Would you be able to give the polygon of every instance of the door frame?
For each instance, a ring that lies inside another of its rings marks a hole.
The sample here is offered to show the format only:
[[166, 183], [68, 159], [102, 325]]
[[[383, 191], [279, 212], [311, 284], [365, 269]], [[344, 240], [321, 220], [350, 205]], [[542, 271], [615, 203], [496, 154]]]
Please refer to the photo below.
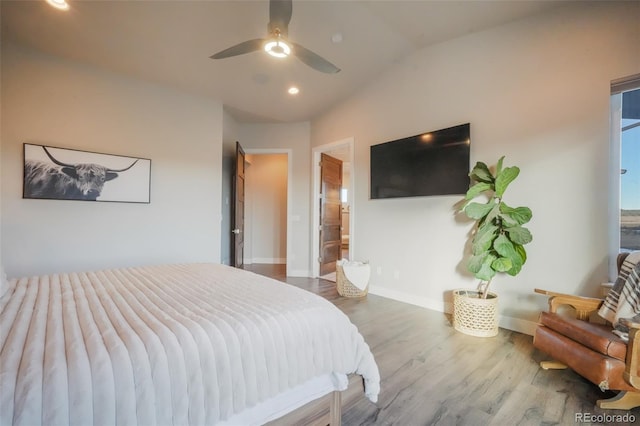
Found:
[[348, 190], [350, 214], [349, 215], [349, 252], [351, 257], [354, 253], [355, 241], [355, 227], [354, 223], [355, 211], [355, 200], [353, 195], [355, 186], [354, 145], [354, 138], [350, 137], [312, 148], [312, 225], [311, 223], [312, 234], [311, 245], [312, 277], [316, 279], [319, 275], [319, 247], [320, 241], [319, 234], [320, 218], [319, 214], [320, 204], [320, 169], [321, 154], [326, 153], [330, 155], [330, 151], [346, 147], [349, 153], [350, 175]]
[[[244, 247], [245, 235], [245, 224], [246, 174], [246, 153], [240, 143], [237, 140], [235, 145], [234, 172], [232, 178], [232, 185], [231, 196], [232, 200], [231, 213], [231, 240], [230, 265], [236, 268], [243, 268], [245, 253]], [[240, 202], [238, 197], [239, 191], [242, 195], [242, 199]], [[239, 206], [241, 206], [241, 211], [239, 215]], [[241, 237], [241, 243], [237, 242]], [[242, 163], [239, 161], [242, 156]], [[237, 189], [241, 187], [241, 192]], [[242, 253], [239, 257], [239, 251]], [[239, 222], [238, 218], [242, 219]], [[242, 166], [240, 171], [240, 165]]]
[[268, 148], [244, 148], [245, 154], [247, 155], [276, 154], [287, 154], [287, 197], [286, 224], [287, 222], [286, 231], [286, 276], [290, 276], [290, 270], [291, 266], [289, 260], [293, 258], [291, 251], [292, 249], [292, 236], [290, 231], [292, 218], [292, 187], [293, 183], [292, 179], [293, 173], [293, 149], [280, 149], [276, 148], [272, 149]]

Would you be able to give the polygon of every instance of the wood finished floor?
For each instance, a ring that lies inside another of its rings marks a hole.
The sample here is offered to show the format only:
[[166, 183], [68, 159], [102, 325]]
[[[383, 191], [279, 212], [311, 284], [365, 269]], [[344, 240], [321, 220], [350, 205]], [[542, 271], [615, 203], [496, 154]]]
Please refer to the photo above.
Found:
[[[546, 371], [539, 368], [538, 363], [548, 358], [532, 346], [532, 336], [501, 329], [496, 338], [478, 338], [458, 333], [452, 328], [450, 315], [369, 294], [364, 299], [348, 299], [338, 295], [333, 282], [319, 279], [285, 277], [285, 265], [255, 265], [247, 265], [245, 269], [283, 281], [325, 297], [350, 317], [369, 345], [379, 366], [381, 377], [381, 393], [376, 405], [363, 398], [343, 411], [343, 425], [556, 425], [591, 424], [629, 424], [640, 425], [640, 407], [630, 411], [601, 410], [595, 406], [595, 400], [611, 397], [613, 393], [602, 393], [599, 389], [570, 370]], [[615, 415], [629, 413], [635, 416], [634, 423], [576, 423], [576, 413], [604, 414]]]

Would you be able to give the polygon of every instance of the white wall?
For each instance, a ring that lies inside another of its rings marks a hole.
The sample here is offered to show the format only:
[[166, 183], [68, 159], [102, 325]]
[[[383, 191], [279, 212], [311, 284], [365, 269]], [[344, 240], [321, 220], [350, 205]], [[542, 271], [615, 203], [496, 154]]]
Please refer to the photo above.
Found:
[[[2, 51], [2, 187], [2, 246], [3, 260], [9, 276], [18, 276], [166, 262], [220, 261], [220, 247], [222, 108], [220, 102], [185, 94], [74, 63], [4, 44]], [[22, 199], [23, 146], [25, 142], [139, 157], [151, 158], [151, 204], [136, 204]]]
[[506, 154], [506, 165], [520, 165], [521, 175], [508, 190], [505, 201], [511, 205], [529, 205], [534, 215], [530, 227], [535, 239], [528, 247], [529, 259], [520, 276], [495, 278], [492, 288], [501, 296], [502, 326], [530, 333], [539, 312], [547, 307], [545, 299], [532, 293], [535, 287], [589, 295], [598, 295], [600, 282], [607, 280], [607, 243], [609, 83], [613, 79], [640, 72], [640, 2], [613, 3], [593, 2], [573, 4], [563, 9], [428, 47], [397, 66], [357, 95], [311, 123], [312, 147], [351, 136], [355, 137], [356, 223], [358, 230], [357, 259], [369, 259], [373, 268], [371, 292], [441, 310], [449, 307], [451, 289], [473, 287], [477, 282], [467, 273], [462, 262], [468, 258], [466, 243], [471, 224], [454, 216], [454, 205], [461, 197], [449, 196], [369, 201], [369, 146], [386, 141], [467, 122], [472, 123], [471, 160], [493, 163]]
[[239, 131], [239, 140], [245, 149], [287, 149], [292, 151], [288, 159], [291, 163], [292, 183], [289, 211], [289, 217], [288, 230], [291, 234], [290, 238], [292, 246], [289, 250], [290, 255], [287, 260], [288, 264], [287, 269], [290, 276], [310, 276], [310, 192], [311, 178], [310, 123], [304, 121], [303, 123], [281, 124], [241, 124]]
[[[2, 195], [0, 198], [0, 278], [1, 280], [6, 272], [4, 266], [4, 260], [2, 254], [2, 245], [3, 247], [2, 238]], [[2, 138], [0, 134], [0, 178], [2, 175]], [[1, 83], [0, 85], [0, 100], [1, 98], [1, 92], [2, 94]], [[1, 181], [0, 183], [0, 195], [1, 195]], [[2, 126], [0, 122], [0, 127]]]
[[248, 164], [245, 169], [245, 218], [244, 263], [286, 264], [287, 220], [287, 175], [288, 163], [286, 154], [251, 154], [247, 156]]

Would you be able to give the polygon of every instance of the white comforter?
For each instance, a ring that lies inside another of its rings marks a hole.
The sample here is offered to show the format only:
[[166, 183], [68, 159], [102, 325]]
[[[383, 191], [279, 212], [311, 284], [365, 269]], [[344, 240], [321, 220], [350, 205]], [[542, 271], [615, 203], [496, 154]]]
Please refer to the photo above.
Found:
[[109, 270], [92, 273], [52, 275], [11, 281], [9, 290], [0, 300], [0, 424], [97, 425], [214, 424], [285, 390], [320, 375], [333, 372], [363, 374], [367, 397], [375, 403], [379, 389], [379, 373], [372, 354], [357, 329], [341, 311], [324, 299], [301, 289], [251, 273], [216, 264], [170, 265]]

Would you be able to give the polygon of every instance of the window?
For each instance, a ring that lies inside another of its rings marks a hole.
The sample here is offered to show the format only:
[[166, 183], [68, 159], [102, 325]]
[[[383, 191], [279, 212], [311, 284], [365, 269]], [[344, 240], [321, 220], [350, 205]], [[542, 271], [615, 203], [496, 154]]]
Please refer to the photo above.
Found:
[[620, 251], [640, 250], [640, 89], [622, 92], [622, 103], [620, 149], [621, 174], [620, 179]]
[[631, 76], [612, 81], [611, 86], [610, 109], [610, 149], [609, 224], [609, 278], [613, 280], [617, 277], [616, 257], [621, 252], [640, 249], [640, 74]]
[[343, 203], [347, 203], [348, 201], [348, 189], [344, 187], [342, 188], [341, 189], [341, 202]]

